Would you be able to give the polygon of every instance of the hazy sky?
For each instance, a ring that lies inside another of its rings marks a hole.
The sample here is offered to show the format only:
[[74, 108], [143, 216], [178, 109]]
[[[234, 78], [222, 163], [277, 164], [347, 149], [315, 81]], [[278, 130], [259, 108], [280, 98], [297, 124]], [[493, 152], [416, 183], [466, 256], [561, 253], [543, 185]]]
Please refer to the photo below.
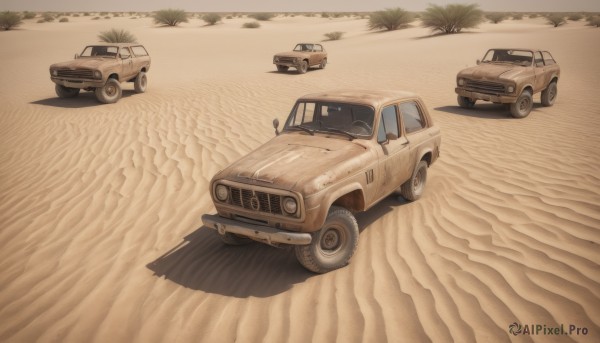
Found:
[[596, 12], [600, 11], [600, 0], [464, 0], [452, 0], [448, 1], [440, 0], [303, 0], [173, 0], [139, 0], [135, 1], [117, 0], [0, 0], [0, 11], [10, 10], [17, 11], [29, 10], [38, 11], [151, 11], [166, 8], [177, 8], [195, 12], [236, 12], [245, 12], [268, 11], [276, 12], [285, 11], [371, 11], [394, 7], [401, 7], [407, 10], [417, 11], [425, 9], [429, 3], [444, 5], [450, 3], [478, 3], [484, 11], [585, 11]]

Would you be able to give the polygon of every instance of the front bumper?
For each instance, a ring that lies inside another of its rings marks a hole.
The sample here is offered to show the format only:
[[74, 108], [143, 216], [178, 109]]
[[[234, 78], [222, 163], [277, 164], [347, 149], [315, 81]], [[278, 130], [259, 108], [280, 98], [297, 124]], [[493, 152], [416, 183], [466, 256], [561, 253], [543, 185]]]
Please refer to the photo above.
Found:
[[511, 95], [495, 95], [469, 91], [463, 88], [455, 87], [455, 91], [458, 95], [469, 98], [475, 100], [481, 100], [488, 101], [496, 103], [515, 103], [518, 97]]
[[55, 83], [62, 86], [72, 88], [80, 88], [80, 89], [101, 87], [106, 83], [102, 80], [94, 80], [96, 81], [88, 80], [70, 80], [62, 78], [56, 77], [51, 77], [51, 80]]
[[211, 229], [217, 230], [222, 236], [227, 232], [247, 237], [256, 240], [262, 241], [269, 244], [276, 243], [295, 245], [309, 245], [313, 237], [308, 233], [300, 233], [284, 231], [267, 226], [252, 224], [229, 219], [216, 215], [206, 214], [202, 216], [202, 221], [205, 226]]

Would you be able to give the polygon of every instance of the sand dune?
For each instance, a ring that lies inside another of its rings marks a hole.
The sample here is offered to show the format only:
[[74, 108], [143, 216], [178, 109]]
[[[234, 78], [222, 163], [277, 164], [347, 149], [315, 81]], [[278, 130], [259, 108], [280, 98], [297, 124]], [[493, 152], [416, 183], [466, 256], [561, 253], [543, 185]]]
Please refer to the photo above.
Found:
[[[416, 26], [395, 32], [375, 33], [366, 31], [366, 20], [280, 17], [253, 31], [239, 28], [246, 19], [232, 19], [210, 28], [196, 18], [178, 28], [153, 27], [150, 19], [117, 18], [95, 21], [80, 16], [67, 23], [25, 23], [19, 30], [0, 33], [0, 144], [0, 342], [234, 342], [412, 342], [597, 341], [600, 334], [600, 155], [599, 45], [600, 31], [575, 22], [553, 29], [538, 18], [482, 25], [476, 30], [460, 35], [428, 37], [430, 31]], [[443, 133], [442, 157], [431, 170], [424, 198], [412, 204], [392, 196], [357, 218], [361, 231], [358, 250], [348, 267], [323, 275], [310, 274], [297, 263], [292, 249], [277, 249], [257, 244], [236, 248], [223, 247], [213, 232], [201, 227], [200, 215], [214, 211], [207, 189], [210, 178], [222, 168], [274, 136], [271, 119], [284, 120], [296, 98], [309, 92], [340, 88], [404, 89], [421, 94]], [[483, 103], [470, 112], [457, 107], [453, 89], [457, 70], [475, 63], [489, 47], [539, 47], [550, 50], [563, 68], [558, 100], [552, 108], [537, 106], [526, 120], [511, 120], [502, 106]], [[153, 59], [147, 94], [138, 95], [129, 84], [117, 105], [99, 105], [90, 92], [73, 99], [56, 99], [47, 66], [70, 58], [101, 31], [113, 27], [129, 29], [149, 50]], [[302, 75], [274, 73], [271, 54], [291, 48], [298, 41], [322, 41], [324, 32], [346, 31], [344, 40], [323, 43], [331, 56], [327, 68]], [[586, 326], [588, 336], [511, 336], [507, 327], [512, 323]]]

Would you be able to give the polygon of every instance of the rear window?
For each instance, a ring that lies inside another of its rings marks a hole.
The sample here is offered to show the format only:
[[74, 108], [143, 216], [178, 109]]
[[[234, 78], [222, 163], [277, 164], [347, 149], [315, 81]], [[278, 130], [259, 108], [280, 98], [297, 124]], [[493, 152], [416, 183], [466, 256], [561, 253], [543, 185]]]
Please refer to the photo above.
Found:
[[542, 51], [543, 58], [546, 65], [549, 65], [556, 64], [556, 62], [550, 54], [549, 52], [545, 51], [543, 53]]
[[135, 56], [148, 56], [148, 54], [144, 47], [142, 46], [133, 46], [131, 48]]
[[400, 109], [403, 121], [405, 127], [406, 133], [416, 132], [426, 127], [426, 123], [415, 102], [409, 102], [400, 104]]

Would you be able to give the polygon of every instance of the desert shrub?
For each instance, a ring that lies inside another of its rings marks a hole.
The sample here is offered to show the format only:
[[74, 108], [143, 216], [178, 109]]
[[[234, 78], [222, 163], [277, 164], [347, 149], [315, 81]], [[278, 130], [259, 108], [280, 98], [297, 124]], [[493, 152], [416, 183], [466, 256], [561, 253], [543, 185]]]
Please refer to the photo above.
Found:
[[99, 15], [101, 16], [105, 16], [109, 13], [107, 12], [100, 12]]
[[274, 16], [274, 14], [272, 13], [268, 13], [264, 12], [266, 13], [255, 13], [248, 15], [248, 17], [261, 21], [267, 21], [273, 18]]
[[492, 12], [494, 13], [488, 13], [486, 16], [487, 19], [491, 22], [495, 24], [502, 22], [506, 17], [505, 14], [497, 12]]
[[23, 11], [23, 16], [22, 14], [23, 19], [32, 19], [36, 17], [36, 13], [34, 12], [25, 11], [24, 13]]
[[583, 17], [584, 16], [578, 13], [576, 13], [574, 14], [569, 15], [567, 19], [573, 21], [578, 21], [582, 19]]
[[412, 14], [412, 15], [414, 19], [419, 19], [421, 18], [421, 14], [417, 12], [413, 13]]
[[565, 17], [561, 14], [551, 14], [546, 17], [547, 23], [556, 27], [560, 26], [566, 23]]
[[134, 16], [132, 17], [129, 18], [131, 19], [138, 19], [138, 17]]
[[47, 22], [43, 19], [40, 19], [36, 22], [38, 23], [42, 23]]
[[92, 20], [98, 20], [101, 18], [99, 17], [93, 17]]
[[113, 28], [109, 30], [101, 32], [98, 37], [101, 42], [112, 43], [133, 43], [138, 42], [134, 35], [127, 31], [123, 29], [118, 30], [118, 29]]
[[43, 22], [51, 22], [55, 20], [54, 16], [50, 13], [47, 12], [42, 15]]
[[83, 16], [90, 16], [90, 13], [89, 12], [85, 12], [84, 11]]
[[513, 20], [522, 20], [523, 18], [523, 14], [519, 13], [515, 13], [517, 14], [513, 14], [512, 17]]
[[111, 19], [111, 17], [109, 16], [105, 16], [104, 19]]
[[449, 4], [445, 6], [434, 5], [432, 4], [426, 9], [421, 18], [423, 27], [424, 26], [443, 33], [456, 33], [461, 32], [462, 29], [475, 27], [483, 21], [483, 14], [476, 4], [465, 5], [463, 4]]
[[113, 17], [121, 17], [122, 16], [121, 13], [113, 13]]
[[7, 30], [9, 30], [20, 25], [22, 22], [22, 18], [20, 14], [16, 12], [5, 11], [0, 13], [0, 29]]
[[252, 22], [247, 22], [242, 25], [242, 28], [258, 28], [260, 27], [260, 23], [256, 21]]
[[322, 12], [324, 13], [321, 13], [321, 17], [324, 18], [329, 18], [330, 16], [330, 14], [326, 12]]
[[369, 19], [368, 26], [370, 30], [379, 29], [385, 29], [389, 31], [396, 30], [405, 27], [414, 20], [414, 19], [410, 13], [401, 8], [394, 8], [392, 9], [388, 9], [371, 13]]
[[533, 14], [529, 14], [529, 18], [533, 19], [539, 17], [539, 14], [535, 13], [531, 13]]
[[74, 17], [80, 17], [80, 14], [74, 13], [76, 14], [71, 15]]
[[205, 14], [202, 18], [208, 25], [214, 25], [221, 20], [221, 16], [219, 14], [215, 13], [207, 13], [209, 14]]
[[329, 40], [337, 40], [341, 39], [344, 33], [345, 32], [336, 31], [334, 32], [325, 33], [324, 36]]
[[588, 18], [588, 24], [591, 26], [600, 27], [600, 16], [596, 15], [597, 16], [592, 16]]
[[153, 17], [155, 24], [161, 24], [171, 26], [175, 26], [181, 23], [188, 22], [188, 17], [184, 10], [176, 9], [163, 9], [155, 12]]
[[232, 15], [228, 15], [227, 17], [226, 15], [226, 19], [233, 19], [233, 16]]
[[60, 19], [59, 22], [61, 23], [68, 22], [69, 20], [68, 18], [64, 17]]

